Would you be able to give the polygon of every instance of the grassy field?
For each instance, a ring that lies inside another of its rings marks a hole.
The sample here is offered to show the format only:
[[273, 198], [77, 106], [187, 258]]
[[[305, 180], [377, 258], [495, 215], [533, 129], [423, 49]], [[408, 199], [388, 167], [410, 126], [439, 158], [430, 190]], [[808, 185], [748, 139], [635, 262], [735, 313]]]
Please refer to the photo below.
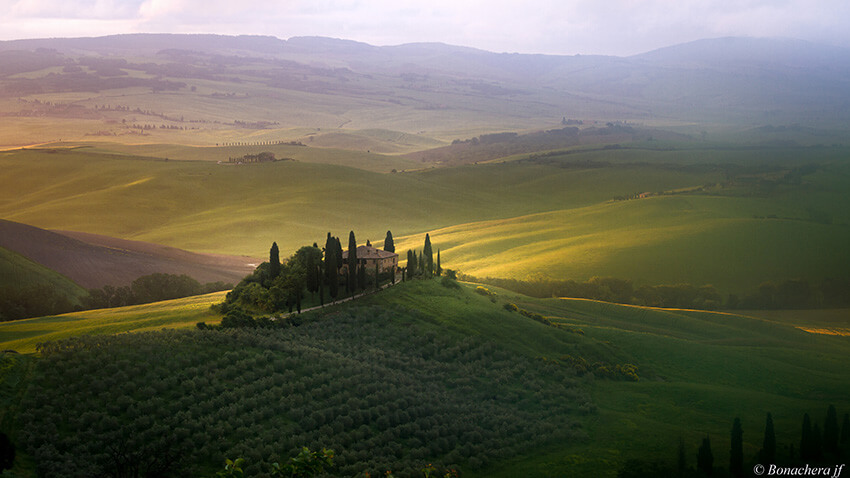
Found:
[[[842, 415], [850, 409], [845, 359], [850, 350], [847, 338], [803, 332], [798, 326], [837, 320], [847, 311], [732, 314], [685, 310], [655, 309], [576, 299], [534, 299], [492, 287], [495, 303], [473, 292], [474, 284], [464, 285], [465, 293], [457, 294], [432, 282], [410, 282], [347, 305], [334, 306], [329, 312], [355, 307], [380, 306], [384, 311], [400, 307], [418, 312], [400, 319], [399, 325], [461, 340], [471, 335], [526, 357], [558, 363], [565, 354], [584, 357], [589, 361], [637, 364], [641, 381], [629, 382], [582, 378], [598, 409], [581, 420], [588, 439], [566, 443], [550, 443], [531, 453], [505, 460], [464, 476], [614, 476], [625, 459], [638, 458], [660, 461], [673, 467], [679, 438], [685, 439], [690, 467], [700, 438], [711, 435], [717, 468], [726, 467], [731, 419], [739, 416], [744, 424], [745, 460], [752, 461], [761, 444], [765, 413], [772, 412], [780, 446], [797, 442], [801, 416], [806, 412], [821, 421], [828, 404], [834, 404]], [[32, 352], [35, 342], [84, 334], [108, 334], [193, 326], [198, 321], [216, 322], [207, 306], [222, 299], [220, 294], [128, 308], [88, 312], [0, 325], [0, 347]], [[545, 316], [567, 329], [551, 328], [501, 307], [506, 301]], [[322, 320], [320, 315], [313, 314], [309, 320]]]
[[686, 441], [688, 465], [695, 466], [696, 449], [703, 436], [710, 435], [715, 453], [715, 466], [724, 467], [728, 464], [729, 434], [733, 418], [740, 417], [744, 425], [745, 461], [754, 463], [762, 439], [766, 412], [773, 413], [779, 445], [798, 444], [802, 414], [807, 412], [817, 421], [822, 421], [829, 403], [846, 413], [850, 409], [848, 377], [844, 363], [850, 344], [846, 338], [806, 333], [795, 327], [818, 320], [820, 311], [786, 312], [769, 320], [737, 315], [684, 310], [660, 310], [573, 299], [531, 299], [505, 291], [497, 291], [501, 300], [515, 302], [519, 307], [545, 314], [550, 320], [582, 329], [585, 338], [609, 346], [612, 354], [639, 366], [640, 382], [593, 381], [592, 391], [599, 410], [587, 426], [591, 439], [584, 446], [554, 447], [532, 457], [524, 457], [488, 470], [486, 476], [616, 476], [617, 466], [629, 458], [657, 460], [674, 469], [679, 437]]
[[[191, 148], [164, 145], [117, 148], [121, 153], [108, 153], [109, 145], [91, 148], [25, 150], [0, 153], [0, 181], [7, 186], [0, 192], [0, 217], [45, 228], [82, 231], [163, 244], [189, 250], [264, 257], [273, 240], [286, 252], [323, 239], [328, 231], [341, 236], [354, 229], [360, 242], [382, 240], [387, 229], [393, 230], [398, 249], [421, 248], [424, 232], [430, 232], [446, 266], [472, 275], [526, 278], [537, 275], [582, 280], [596, 275], [626, 278], [641, 284], [681, 283], [712, 284], [722, 292], [747, 293], [763, 281], [804, 277], [814, 281], [846, 273], [850, 256], [843, 244], [850, 242], [850, 170], [834, 148], [803, 148], [803, 158], [779, 150], [586, 151], [567, 155], [401, 173], [380, 173], [400, 158], [297, 146], [275, 146], [279, 158], [302, 153], [304, 160], [237, 166], [204, 161], [207, 150], [222, 156], [238, 153], [238, 148]], [[818, 164], [795, 183], [782, 182], [783, 175], [804, 164]], [[646, 192], [667, 194], [638, 200], [615, 201], [611, 198]], [[729, 186], [718, 187], [732, 167], [738, 179]], [[173, 153], [184, 160], [163, 160]], [[706, 192], [695, 189], [713, 184]]]
[[211, 294], [157, 303], [111, 309], [103, 309], [0, 323], [0, 349], [16, 351], [20, 353], [34, 353], [38, 343], [83, 335], [98, 335], [161, 330], [165, 328], [193, 328], [198, 322], [217, 323], [221, 317], [209, 309], [211, 305], [222, 302], [226, 291]]

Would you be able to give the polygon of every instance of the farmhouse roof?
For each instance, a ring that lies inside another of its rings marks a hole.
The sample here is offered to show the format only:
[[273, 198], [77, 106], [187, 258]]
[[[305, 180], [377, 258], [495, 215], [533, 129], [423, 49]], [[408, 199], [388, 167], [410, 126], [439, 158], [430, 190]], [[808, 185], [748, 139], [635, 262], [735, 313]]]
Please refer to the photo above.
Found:
[[[371, 246], [362, 245], [357, 247], [356, 255], [358, 260], [369, 259], [383, 259], [395, 257], [398, 254], [391, 252], [381, 250]], [[343, 258], [347, 260], [348, 254], [348, 250], [343, 250]]]

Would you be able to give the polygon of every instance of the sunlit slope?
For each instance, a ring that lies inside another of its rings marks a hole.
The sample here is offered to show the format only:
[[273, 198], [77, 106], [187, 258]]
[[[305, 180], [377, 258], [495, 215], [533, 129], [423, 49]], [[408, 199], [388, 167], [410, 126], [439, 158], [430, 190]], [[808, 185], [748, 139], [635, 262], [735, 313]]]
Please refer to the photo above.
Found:
[[[595, 276], [626, 278], [648, 285], [686, 283], [698, 285], [712, 284], [726, 292], [748, 291], [762, 282], [804, 277], [813, 280], [842, 276], [850, 263], [850, 227], [843, 224], [821, 224], [802, 219], [765, 218], [779, 210], [794, 213], [780, 203], [751, 199], [682, 195], [603, 203], [581, 208], [536, 214], [501, 220], [477, 222], [440, 229], [431, 233], [431, 242], [441, 249], [441, 258], [447, 266], [480, 277], [508, 277], [522, 279], [542, 277], [582, 280]], [[418, 235], [395, 241], [399, 249], [421, 248], [422, 237]]]
[[0, 349], [11, 349], [23, 354], [35, 352], [37, 343], [84, 335], [98, 335], [160, 330], [164, 328], [174, 329], [195, 327], [198, 322], [216, 323], [221, 317], [210, 309], [211, 305], [222, 302], [226, 291], [210, 294], [149, 304], [78, 312], [56, 316], [29, 319], [0, 323]]
[[[348, 166], [375, 172], [389, 172], [393, 170], [417, 169], [423, 166], [400, 155], [379, 154], [382, 150], [378, 144], [369, 144], [378, 148], [370, 149], [366, 145], [371, 135], [366, 133], [360, 134], [322, 133], [329, 136], [340, 135], [351, 141], [343, 147], [312, 147], [318, 144], [309, 140], [312, 136], [302, 129], [285, 132], [281, 141], [280, 136], [251, 138], [243, 145], [224, 145], [224, 139], [220, 146], [191, 146], [180, 144], [124, 144], [113, 142], [68, 143], [64, 146], [84, 148], [86, 152], [102, 154], [116, 154], [174, 160], [228, 162], [232, 158], [241, 158], [246, 155], [270, 152], [278, 159], [291, 159], [304, 162]], [[411, 143], [411, 147], [423, 147], [427, 144], [433, 146], [433, 142], [396, 132], [398, 142]], [[280, 142], [303, 141], [302, 145], [292, 144], [262, 144], [267, 142], [276, 143]], [[386, 132], [384, 136], [392, 138], [392, 132]]]
[[480, 220], [515, 217], [538, 212], [588, 206], [631, 191], [674, 189], [717, 180], [717, 173], [692, 173], [668, 170], [623, 168], [576, 170], [547, 166], [506, 163], [413, 173], [382, 174], [340, 166], [299, 162], [283, 162], [237, 166], [194, 161], [169, 161], [97, 154], [82, 149], [66, 151], [20, 151], [0, 154], [0, 217], [44, 228], [81, 231], [157, 243], [199, 252], [215, 252], [264, 257], [273, 240], [286, 252], [323, 239], [329, 231], [342, 237], [354, 229], [360, 242], [382, 240], [389, 228], [397, 237]]

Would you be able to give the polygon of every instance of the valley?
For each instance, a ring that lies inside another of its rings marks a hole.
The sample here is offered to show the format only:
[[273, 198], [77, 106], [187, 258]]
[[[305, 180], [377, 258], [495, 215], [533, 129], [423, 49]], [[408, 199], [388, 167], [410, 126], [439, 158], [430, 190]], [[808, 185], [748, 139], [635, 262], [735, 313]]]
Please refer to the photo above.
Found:
[[[729, 467], [729, 429], [735, 417], [743, 419], [745, 463], [758, 464], [767, 412], [776, 420], [777, 460], [794, 465], [802, 414], [821, 424], [828, 405], [850, 413], [846, 366], [850, 309], [850, 132], [845, 104], [850, 56], [821, 46], [754, 39], [721, 39], [687, 44], [629, 57], [505, 55], [436, 43], [384, 47], [320, 38], [231, 37], [212, 35], [121, 35], [107, 38], [0, 41], [0, 317], [49, 296], [58, 308], [0, 324], [0, 425], [18, 451], [14, 476], [104, 475], [215, 476], [227, 459], [245, 458], [245, 476], [266, 476], [304, 447], [335, 450], [334, 476], [422, 476], [424, 467], [471, 477], [554, 476], [628, 476], [629, 466], [656, 468], [655, 476], [697, 476], [695, 457], [701, 439], [711, 436], [719, 476]], [[265, 277], [273, 242], [285, 266], [307, 275], [286, 259], [315, 242], [320, 254], [328, 233], [381, 247], [389, 229], [404, 268], [407, 250], [420, 252], [426, 233], [443, 265], [444, 277], [394, 275], [399, 283], [356, 300], [301, 313], [244, 302], [236, 313], [226, 291], [151, 303], [81, 311], [93, 289], [130, 291], [134, 280], [157, 273], [185, 275], [195, 281], [251, 287], [270, 297], [294, 288], [310, 307], [325, 302], [324, 291]], [[680, 292], [706, 296], [674, 305], [661, 296]], [[685, 469], [676, 469], [679, 440], [685, 444]], [[795, 67], [805, 61], [816, 73], [805, 78]]]

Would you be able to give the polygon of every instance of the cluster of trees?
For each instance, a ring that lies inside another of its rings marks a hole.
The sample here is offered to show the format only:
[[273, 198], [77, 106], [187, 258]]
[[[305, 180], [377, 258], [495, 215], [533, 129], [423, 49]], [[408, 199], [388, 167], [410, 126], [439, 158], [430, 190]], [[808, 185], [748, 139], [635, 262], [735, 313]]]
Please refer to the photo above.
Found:
[[72, 299], [49, 284], [34, 284], [29, 286], [19, 287], [0, 287], [0, 322], [47, 315], [55, 315], [70, 312], [81, 308]]
[[396, 477], [420, 476], [423, 462], [442, 469], [480, 469], [495, 460], [507, 459], [553, 441], [570, 441], [584, 436], [577, 419], [593, 404], [568, 368], [538, 362], [481, 338], [434, 333], [432, 323], [419, 312], [399, 306], [360, 306], [354, 305], [285, 329], [173, 330], [111, 336], [85, 336], [44, 344], [12, 433], [19, 450], [32, 458], [40, 476], [208, 476], [215, 473], [227, 457], [245, 458], [244, 476], [274, 477], [274, 463], [307, 447], [314, 450], [325, 447], [335, 450], [334, 465], [339, 476], [353, 476], [367, 472], [377, 477], [392, 469]]
[[231, 289], [233, 284], [218, 282], [202, 284], [190, 276], [183, 274], [179, 275], [162, 273], [155, 273], [137, 278], [130, 286], [121, 286], [117, 287], [108, 285], [98, 289], [90, 289], [87, 296], [82, 299], [82, 307], [86, 309], [92, 309], [118, 307], [175, 299]]
[[246, 154], [240, 158], [236, 158], [230, 157], [228, 160], [229, 163], [234, 164], [257, 163], [269, 162], [273, 162], [278, 161], [273, 152], [261, 152], [257, 154]]
[[707, 476], [718, 475], [738, 478], [749, 475], [749, 470], [754, 469], [756, 475], [767, 474], [772, 464], [781, 470], [773, 473], [777, 475], [800, 475], [800, 466], [836, 465], [843, 462], [850, 454], [850, 414], [845, 414], [840, 427], [835, 405], [829, 405], [822, 428], [817, 423], [813, 424], [808, 412], [803, 416], [799, 447], [789, 444], [781, 448], [777, 444], [772, 413], [767, 412], [762, 445], [757, 455], [749, 459], [745, 456], [743, 446], [743, 429], [741, 419], [736, 417], [733, 422], [730, 434], [730, 447], [728, 472], [715, 468], [710, 436], [703, 437], [696, 456], [696, 469], [688, 467], [684, 440], [680, 438], [676, 470], [672, 469], [661, 462], [652, 462], [640, 460], [629, 460], [623, 465], [618, 474], [618, 478], [634, 478], [647, 476], [666, 477]]
[[827, 279], [815, 284], [803, 279], [763, 283], [756, 292], [746, 295], [730, 294], [726, 301], [712, 285], [696, 286], [689, 284], [646, 286], [635, 287], [632, 281], [626, 279], [594, 277], [586, 281], [543, 279], [524, 280], [501, 278], [480, 278], [460, 273], [460, 279], [493, 285], [534, 297], [574, 297], [645, 306], [671, 308], [689, 308], [706, 310], [729, 309], [790, 309], [850, 307], [850, 279]]
[[[284, 261], [280, 260], [280, 252], [276, 242], [271, 245], [269, 261], [261, 264], [255, 271], [240, 282], [227, 296], [225, 304], [263, 313], [272, 313], [295, 310], [300, 313], [305, 298], [316, 305], [324, 305], [327, 297], [332, 301], [344, 296], [349, 296], [371, 289], [378, 289], [382, 283], [395, 281], [395, 271], [380, 271], [377, 262], [373, 270], [357, 257], [357, 242], [354, 231], [349, 232], [346, 259], [340, 239], [329, 232], [323, 248], [316, 243], [301, 248], [292, 256]], [[426, 235], [425, 250], [416, 258], [414, 252], [408, 251], [408, 265], [403, 272], [403, 278], [411, 277], [440, 275], [442, 272], [438, 250], [435, 264], [429, 236]], [[395, 253], [394, 240], [391, 231], [387, 231], [383, 246], [385, 251]]]
[[734, 294], [730, 295], [727, 304], [727, 308], [752, 309], [795, 309], [818, 308], [839, 308], [850, 307], [850, 278], [828, 278], [819, 282], [813, 283], [805, 279], [786, 280], [780, 282], [772, 281], [761, 284], [757, 290], [740, 298]]
[[83, 310], [126, 306], [179, 298], [231, 289], [234, 285], [220, 282], [202, 284], [187, 275], [156, 273], [137, 278], [130, 286], [112, 286], [108, 285], [98, 289], [90, 289], [87, 295], [79, 299], [67, 295], [47, 284], [38, 284], [22, 287], [0, 287], [0, 322], [40, 316], [54, 315]]
[[442, 276], [443, 270], [441, 264], [440, 253], [437, 249], [436, 258], [436, 262], [429, 234], [426, 234], [423, 250], [417, 255], [416, 250], [408, 250], [407, 255], [407, 262], [403, 272], [403, 279], [418, 277], [430, 278], [436, 276]]
[[[291, 313], [295, 308], [300, 313], [303, 300], [307, 293], [320, 295], [320, 302], [324, 302], [324, 286], [323, 251], [315, 244], [301, 248], [285, 261], [281, 262], [279, 249], [275, 241], [270, 248], [269, 261], [261, 263], [251, 275], [247, 276], [228, 293], [224, 304], [231, 307], [233, 313], [242, 313], [235, 306], [245, 307], [249, 310], [271, 313], [287, 310]], [[336, 297], [337, 288], [329, 287], [332, 297]]]

